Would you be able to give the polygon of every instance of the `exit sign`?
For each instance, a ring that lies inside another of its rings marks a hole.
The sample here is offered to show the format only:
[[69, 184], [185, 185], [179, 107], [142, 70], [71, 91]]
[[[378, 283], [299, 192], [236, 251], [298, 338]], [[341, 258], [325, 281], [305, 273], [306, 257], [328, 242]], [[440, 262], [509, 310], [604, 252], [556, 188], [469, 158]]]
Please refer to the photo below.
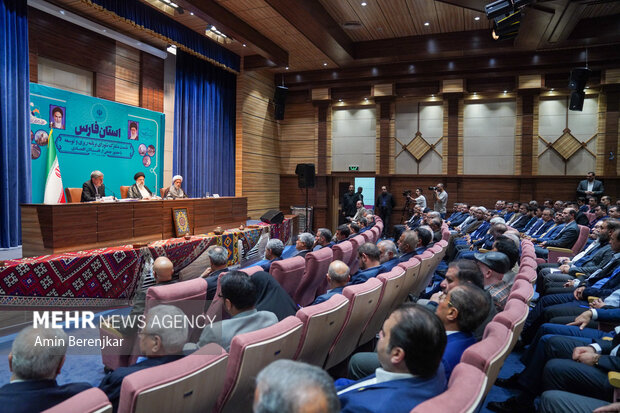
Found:
[[351, 165], [348, 167], [349, 171], [359, 171], [359, 165]]

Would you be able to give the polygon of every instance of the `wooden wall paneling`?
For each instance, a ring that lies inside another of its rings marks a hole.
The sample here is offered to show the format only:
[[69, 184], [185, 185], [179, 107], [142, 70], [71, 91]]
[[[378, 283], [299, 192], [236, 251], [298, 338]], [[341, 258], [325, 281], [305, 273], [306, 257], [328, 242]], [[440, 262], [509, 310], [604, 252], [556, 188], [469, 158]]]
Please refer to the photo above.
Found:
[[[164, 60], [150, 54], [144, 52], [140, 52], [140, 106], [152, 110], [160, 112], [164, 112]], [[168, 122], [174, 122], [171, 118]]]
[[533, 110], [532, 133], [533, 136], [532, 147], [532, 175], [538, 175], [538, 147], [539, 141], [538, 137], [539, 125], [539, 108], [540, 100], [539, 95], [534, 95]]
[[318, 153], [317, 162], [316, 173], [322, 175], [327, 174], [327, 129], [329, 102], [316, 102], [315, 105], [317, 112], [318, 121], [317, 136], [317, 155]]
[[514, 175], [521, 175], [522, 163], [522, 156], [521, 152], [522, 140], [523, 131], [522, 133], [523, 104], [523, 100], [521, 96], [517, 96], [516, 103], [516, 110], [515, 117], [516, 115], [515, 130], [515, 136], [513, 153], [514, 157]]
[[[605, 146], [604, 171], [606, 176], [618, 176], [618, 153], [620, 140], [619, 139], [620, 96], [620, 88], [617, 86], [607, 92], [607, 102], [605, 128]], [[615, 156], [611, 157], [611, 153], [615, 153]]]
[[458, 94], [444, 94], [444, 99], [447, 103], [447, 110], [443, 112], [447, 114], [447, 133], [445, 136], [446, 142], [443, 144], [447, 146], [448, 152], [446, 163], [447, 163], [447, 173], [450, 175], [457, 175], [459, 164], [459, 141], [458, 137], [459, 133], [459, 101], [462, 95]]
[[116, 240], [120, 238], [125, 239], [128, 241], [133, 239], [133, 206], [128, 208], [126, 204], [122, 203], [102, 203], [97, 206], [97, 239], [101, 246], [108, 246]]
[[294, 174], [295, 170], [295, 166], [299, 163], [310, 163], [317, 164], [317, 143], [318, 145], [317, 132], [318, 128], [316, 110], [312, 103], [308, 102], [299, 104], [287, 105], [287, 113], [284, 121], [280, 121], [280, 138], [281, 174]]
[[394, 117], [393, 112], [394, 111], [393, 98], [383, 98], [377, 99], [379, 106], [378, 110], [379, 114], [379, 132], [378, 137], [380, 142], [379, 147], [379, 174], [390, 174], [390, 160], [394, 157], [393, 152], [390, 151], [390, 144], [393, 139], [393, 137], [390, 132], [390, 123], [392, 118]]
[[605, 146], [606, 137], [607, 101], [607, 94], [603, 92], [598, 94], [598, 100], [597, 105], [598, 109], [597, 122], [597, 130], [596, 153], [596, 164], [595, 173], [600, 176], [604, 174], [605, 160], [605, 154], [606, 144]]
[[141, 66], [140, 61], [141, 52], [122, 43], [116, 41], [115, 89], [115, 100], [118, 102], [136, 106], [140, 105], [140, 70]]
[[534, 96], [531, 94], [524, 94], [521, 98], [521, 118], [519, 123], [521, 127], [521, 145], [520, 152], [516, 152], [515, 155], [520, 155], [520, 174], [527, 175], [532, 175], [532, 143], [534, 138], [533, 133], [533, 126]]

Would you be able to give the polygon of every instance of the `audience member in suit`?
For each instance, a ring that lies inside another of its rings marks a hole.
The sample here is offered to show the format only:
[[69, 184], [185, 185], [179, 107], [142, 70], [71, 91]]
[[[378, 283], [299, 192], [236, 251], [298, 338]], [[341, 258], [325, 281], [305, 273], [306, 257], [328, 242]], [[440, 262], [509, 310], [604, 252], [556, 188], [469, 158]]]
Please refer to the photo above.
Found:
[[596, 207], [594, 212], [595, 216], [596, 217], [585, 226], [589, 226], [592, 229], [596, 223], [600, 221], [608, 218], [607, 212], [607, 208], [603, 205], [601, 204]]
[[439, 242], [442, 238], [442, 234], [441, 230], [442, 224], [442, 220], [439, 216], [438, 218], [433, 218], [428, 224], [432, 231], [433, 235], [432, 241], [435, 242]]
[[588, 172], [585, 180], [580, 181], [577, 188], [577, 196], [586, 197], [599, 197], [604, 193], [604, 188], [602, 182], [595, 179], [595, 172]]
[[404, 231], [396, 243], [401, 254], [399, 257], [399, 262], [405, 262], [407, 261], [416, 255], [416, 250], [418, 243], [418, 239], [417, 235], [415, 231]]
[[610, 206], [608, 213], [610, 218], [620, 220], [620, 206], [612, 206], [611, 208]]
[[595, 209], [598, 204], [597, 197], [595, 196], [590, 196], [587, 198], [589, 210], [586, 212], [593, 213], [595, 212]]
[[144, 184], [145, 178], [145, 174], [142, 172], [137, 172], [134, 176], [135, 183], [128, 189], [127, 198], [138, 199], [152, 199], [153, 195], [152, 191]]
[[257, 293], [256, 305], [255, 306], [258, 311], [268, 311], [274, 313], [280, 321], [289, 316], [294, 316], [298, 310], [297, 306], [293, 300], [277, 281], [267, 272], [263, 271], [259, 271], [251, 275], [250, 280], [255, 285]]
[[400, 263], [398, 255], [398, 251], [396, 246], [393, 241], [389, 240], [383, 240], [376, 244], [379, 249], [380, 253], [380, 261], [382, 269], [381, 272], [387, 272], [391, 271], [394, 267]]
[[545, 208], [542, 212], [540, 220], [541, 220], [540, 225], [533, 225], [529, 230], [525, 232], [524, 237], [527, 238], [534, 238], [542, 236], [550, 227], [554, 225], [553, 216], [553, 212], [551, 209]]
[[545, 241], [540, 244], [540, 246], [535, 246], [536, 256], [542, 258], [547, 258], [548, 252], [547, 247], [571, 248], [577, 240], [579, 236], [579, 228], [575, 221], [576, 214], [577, 214], [575, 210], [571, 208], [565, 208], [563, 211], [563, 217], [565, 226], [553, 240]]
[[139, 341], [140, 351], [147, 358], [131, 366], [118, 368], [104, 377], [98, 387], [106, 393], [113, 406], [115, 413], [118, 408], [123, 379], [127, 376], [143, 369], [160, 365], [183, 358], [182, 349], [188, 338], [188, 327], [183, 323], [168, 323], [164, 320], [183, 319], [184, 313], [179, 308], [171, 305], [159, 305], [150, 309], [146, 315], [145, 326], [139, 334]]
[[264, 271], [269, 272], [271, 265], [274, 261], [278, 261], [282, 259], [281, 256], [284, 250], [284, 245], [282, 241], [276, 238], [271, 238], [267, 243], [265, 249], [265, 258], [269, 261], [261, 265], [261, 266]]
[[336, 239], [336, 244], [340, 243], [347, 240], [351, 234], [349, 226], [346, 224], [342, 224], [337, 228], [335, 237]]
[[315, 240], [313, 235], [307, 232], [299, 234], [295, 244], [296, 252], [293, 256], [305, 258], [306, 253], [312, 252], [313, 245]]
[[356, 222], [352, 222], [347, 225], [349, 226], [351, 233], [350, 238], [352, 238], [360, 233], [360, 225]]
[[[230, 271], [221, 278], [221, 293], [225, 309], [231, 318], [213, 323], [211, 326], [207, 325], [203, 330], [198, 341], [198, 347], [214, 342], [229, 351], [231, 342], [236, 335], [254, 331], [271, 326], [278, 322], [278, 318], [273, 312], [256, 310], [257, 289], [247, 274], [239, 271]], [[184, 349], [189, 350], [195, 347], [189, 344]]]
[[341, 202], [342, 206], [341, 210], [342, 218], [340, 222], [344, 221], [345, 217], [350, 217], [354, 215], [356, 211], [355, 206], [358, 199], [354, 191], [354, 185], [349, 185], [348, 191], [344, 193]]
[[380, 252], [378, 246], [372, 243], [368, 242], [361, 245], [358, 249], [358, 257], [360, 270], [351, 277], [350, 285], [361, 284], [383, 272], [384, 269], [380, 266]]
[[347, 221], [359, 221], [359, 219], [365, 216], [367, 212], [365, 208], [362, 200], [357, 200], [355, 206], [356, 210], [355, 215], [346, 217]]
[[394, 239], [398, 240], [404, 231], [408, 230], [412, 230], [424, 224], [423, 221], [423, 215], [422, 210], [420, 206], [416, 205], [414, 208], [414, 213], [408, 221], [403, 225], [394, 225]]
[[219, 275], [227, 270], [228, 258], [228, 252], [224, 247], [215, 245], [208, 248], [206, 252], [210, 261], [210, 266], [200, 275], [207, 280], [207, 300], [213, 300], [217, 289], [217, 282]]
[[565, 225], [564, 222], [563, 212], [557, 212], [552, 215], [553, 220], [553, 224], [546, 229], [543, 233], [543, 230], [537, 231], [535, 235], [528, 238], [534, 243], [541, 243], [547, 241], [552, 240], [561, 232]]
[[424, 253], [426, 249], [432, 246], [433, 242], [433, 235], [430, 227], [426, 226], [420, 226], [413, 231], [416, 233], [418, 239], [418, 243], [415, 251], [416, 255], [420, 255]]
[[377, 354], [380, 365], [374, 374], [355, 382], [345, 379], [337, 380], [335, 384], [342, 407], [342, 412], [348, 412], [407, 413], [420, 403], [442, 393], [445, 388], [445, 373], [440, 364], [446, 346], [447, 338], [445, 329], [438, 317], [426, 308], [416, 304], [406, 304], [393, 311], [383, 325], [377, 345]]
[[508, 225], [522, 233], [525, 227], [530, 221], [534, 214], [534, 209], [530, 208], [528, 204], [522, 203], [519, 207], [519, 216], [513, 221]]
[[332, 233], [329, 229], [325, 228], [319, 228], [316, 235], [314, 244], [313, 251], [316, 251], [322, 248], [326, 247], [330, 247], [334, 245], [334, 243], [332, 240]]
[[492, 251], [487, 253], [476, 253], [474, 259], [483, 275], [484, 279], [485, 290], [488, 291], [492, 298], [497, 311], [502, 311], [504, 307], [512, 286], [512, 282], [503, 281], [504, 276], [511, 268], [509, 259], [507, 255], [501, 252]]
[[380, 216], [384, 224], [384, 228], [383, 230], [382, 237], [386, 238], [391, 231], [390, 224], [392, 211], [395, 206], [395, 202], [393, 197], [391, 193], [389, 193], [386, 186], [382, 186], [382, 191], [377, 198], [375, 205], [376, 214]]
[[12, 373], [10, 382], [0, 388], [0, 411], [4, 412], [23, 413], [39, 412], [47, 409], [79, 393], [92, 387], [89, 383], [73, 383], [58, 385], [56, 379], [64, 363], [68, 340], [67, 334], [61, 329], [45, 328], [35, 328], [28, 326], [21, 331], [13, 341], [11, 351], [8, 356], [9, 369]]
[[519, 247], [520, 243], [519, 237], [512, 233], [506, 233], [497, 237], [492, 246], [491, 251], [494, 251], [504, 253], [509, 259], [510, 270], [506, 271], [502, 280], [512, 285], [516, 274], [514, 270], [515, 269], [520, 257]]
[[96, 169], [95, 171], [91, 172], [90, 179], [82, 185], [82, 189], [81, 202], [89, 202], [94, 201], [98, 199], [98, 197], [105, 197], [105, 186], [103, 183], [104, 174]]
[[337, 294], [342, 294], [343, 289], [346, 287], [350, 280], [350, 269], [345, 263], [339, 260], [335, 260], [330, 263], [326, 277], [328, 284], [328, 289], [326, 293], [321, 295], [316, 298], [312, 305], [321, 303], [328, 300], [333, 296]]
[[612, 201], [611, 197], [606, 195], [601, 197], [600, 202], [603, 206], [604, 205], [607, 210], [612, 206]]
[[297, 413], [340, 413], [340, 403], [334, 387], [333, 380], [326, 371], [316, 366], [297, 361], [281, 359], [273, 362], [263, 369], [256, 378], [256, 390], [254, 394], [253, 413], [274, 413], [278, 412]]
[[[136, 319], [144, 314], [147, 290], [140, 288], [135, 294], [133, 300], [133, 306], [128, 317], [135, 321], [120, 326], [117, 330], [126, 337], [134, 334], [138, 331], [139, 324]], [[172, 284], [179, 280], [173, 280], [174, 267], [172, 262], [166, 257], [162, 256], [157, 258], [156, 258], [153, 264], [153, 275], [157, 286]]]

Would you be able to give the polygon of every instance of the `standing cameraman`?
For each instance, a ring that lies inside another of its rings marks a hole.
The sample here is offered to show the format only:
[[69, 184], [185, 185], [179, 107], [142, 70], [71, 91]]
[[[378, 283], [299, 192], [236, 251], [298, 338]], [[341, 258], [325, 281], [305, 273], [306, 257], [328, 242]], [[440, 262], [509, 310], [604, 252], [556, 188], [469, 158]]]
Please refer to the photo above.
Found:
[[382, 191], [377, 198], [375, 205], [376, 213], [383, 220], [384, 226], [382, 236], [385, 239], [390, 232], [390, 224], [392, 211], [395, 205], [395, 202], [391, 193], [388, 192], [386, 186], [382, 186]]
[[448, 198], [448, 193], [444, 190], [444, 186], [442, 183], [438, 183], [436, 187], [431, 187], [428, 189], [434, 190], [434, 200], [435, 198], [434, 209], [435, 211], [440, 213], [443, 219], [446, 214], [446, 209]]

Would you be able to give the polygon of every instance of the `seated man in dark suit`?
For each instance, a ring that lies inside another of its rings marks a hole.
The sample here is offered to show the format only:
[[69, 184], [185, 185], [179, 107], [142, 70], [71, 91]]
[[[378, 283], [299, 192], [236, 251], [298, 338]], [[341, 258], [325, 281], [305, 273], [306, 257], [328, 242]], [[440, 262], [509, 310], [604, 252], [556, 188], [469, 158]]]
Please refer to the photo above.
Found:
[[284, 249], [284, 245], [282, 241], [276, 238], [271, 238], [267, 243], [265, 249], [265, 259], [269, 260], [268, 262], [261, 265], [264, 271], [269, 272], [272, 262], [281, 260], [281, 256]]
[[335, 237], [336, 237], [336, 244], [340, 243], [348, 239], [351, 234], [349, 226], [346, 224], [341, 224], [337, 229]]
[[146, 316], [144, 328], [139, 334], [139, 340], [140, 351], [147, 358], [131, 366], [118, 368], [104, 377], [98, 387], [106, 393], [113, 406], [113, 410], [117, 412], [123, 379], [130, 374], [147, 368], [161, 365], [184, 357], [181, 352], [188, 337], [188, 328], [186, 323], [171, 322], [170, 320], [183, 319], [185, 315], [179, 308], [171, 305], [158, 305], [149, 310]]
[[361, 245], [358, 249], [358, 257], [360, 270], [351, 277], [350, 285], [360, 284], [365, 282], [369, 279], [374, 277], [385, 270], [380, 265], [380, 252], [378, 247], [372, 243], [368, 242]]
[[334, 245], [334, 243], [332, 240], [332, 233], [329, 229], [325, 228], [319, 228], [316, 235], [314, 244], [313, 251], [316, 251], [322, 248], [326, 247], [330, 247]]
[[212, 246], [207, 249], [207, 254], [210, 261], [210, 265], [200, 276], [206, 279], [208, 284], [207, 289], [207, 300], [213, 300], [217, 289], [217, 281], [221, 273], [227, 271], [228, 256], [228, 252], [223, 246]]
[[307, 253], [312, 251], [314, 244], [314, 236], [311, 234], [306, 232], [299, 234], [295, 245], [296, 251], [295, 256], [304, 258]]
[[97, 200], [100, 197], [105, 197], [105, 185], [103, 184], [103, 180], [104, 176], [102, 172], [96, 170], [92, 172], [91, 171], [90, 180], [84, 183], [82, 189], [81, 202], [89, 202]]
[[381, 273], [391, 271], [394, 267], [400, 263], [398, 256], [398, 251], [396, 245], [390, 240], [383, 240], [377, 243], [380, 253], [380, 261], [382, 269]]
[[398, 248], [401, 254], [399, 258], [399, 262], [405, 262], [417, 255], [416, 250], [418, 246], [418, 237], [415, 231], [412, 230], [403, 232], [397, 242]]
[[55, 378], [60, 374], [65, 358], [68, 340], [67, 334], [61, 329], [43, 328], [34, 328], [30, 326], [23, 329], [14, 340], [8, 358], [9, 368], [12, 373], [10, 382], [0, 388], [0, 412], [26, 413], [43, 411], [79, 393], [92, 387], [89, 383], [72, 383], [58, 386]]
[[577, 213], [573, 208], [565, 208], [562, 213], [565, 225], [563, 229], [559, 233], [553, 240], [545, 241], [540, 244], [540, 246], [535, 246], [536, 255], [540, 258], [547, 258], [548, 252], [547, 247], [572, 248], [579, 236], [579, 228], [575, 221]]
[[420, 255], [426, 251], [426, 249], [433, 245], [433, 235], [429, 226], [422, 226], [415, 229], [414, 231], [417, 235], [418, 239], [418, 243], [415, 250], [416, 255]]
[[406, 304], [393, 311], [383, 325], [377, 347], [377, 354], [381, 367], [377, 368], [375, 374], [353, 383], [349, 380], [337, 380], [335, 384], [341, 404], [342, 412], [359, 412], [363, 411], [401, 413], [407, 413], [420, 403], [442, 393], [445, 388], [445, 372], [440, 366], [447, 340], [446, 331], [439, 318], [426, 308], [415, 304]]
[[348, 266], [343, 262], [339, 260], [335, 260], [328, 266], [328, 272], [326, 276], [329, 286], [327, 292], [317, 297], [312, 304], [317, 304], [326, 301], [336, 294], [342, 294], [343, 290], [350, 281], [350, 271]]

